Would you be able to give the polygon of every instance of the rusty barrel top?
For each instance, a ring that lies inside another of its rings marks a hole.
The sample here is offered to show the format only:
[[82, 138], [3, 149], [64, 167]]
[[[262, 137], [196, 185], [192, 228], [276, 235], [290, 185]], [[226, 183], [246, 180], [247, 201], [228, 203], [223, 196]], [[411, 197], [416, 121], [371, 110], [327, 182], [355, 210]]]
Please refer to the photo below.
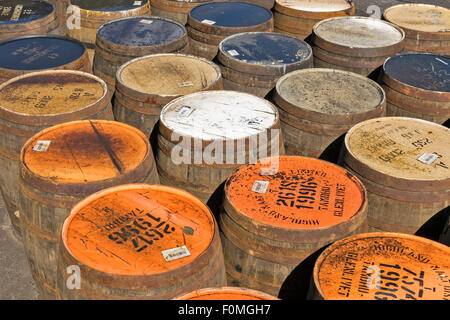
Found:
[[336, 242], [326, 249], [317, 260], [314, 270], [314, 282], [320, 295], [326, 299], [349, 299], [353, 300], [372, 299], [430, 299], [435, 300], [448, 298], [450, 270], [450, 250], [448, 246], [423, 238], [411, 235], [395, 233], [371, 233], [352, 236]]
[[275, 297], [260, 291], [245, 288], [237, 287], [221, 287], [219, 288], [207, 288], [201, 289], [188, 293], [182, 295], [174, 298], [174, 300], [279, 300]]
[[5, 25], [11, 25], [31, 22], [48, 16], [54, 12], [54, 8], [52, 4], [46, 1], [34, 0], [8, 0], [0, 2], [0, 26], [2, 27]]
[[359, 214], [366, 205], [366, 192], [360, 181], [342, 168], [324, 161], [312, 158], [296, 156], [283, 156], [268, 158], [255, 164], [243, 166], [236, 170], [227, 180], [225, 186], [225, 197], [235, 210], [252, 221], [280, 229], [307, 230], [325, 228], [337, 225], [350, 219]]
[[129, 10], [133, 9], [138, 8], [148, 3], [148, 0], [142, 0], [138, 1], [134, 0], [98, 0], [94, 1], [88, 0], [70, 0], [71, 4], [79, 7], [82, 9], [92, 11], [118, 11]]
[[143, 276], [163, 274], [188, 265], [199, 257], [211, 244], [215, 231], [215, 222], [210, 210], [199, 200], [185, 191], [165, 186], [155, 185], [136, 184], [114, 187], [101, 191], [86, 198], [75, 206], [64, 224], [62, 234], [63, 244], [72, 256], [80, 262], [94, 269], [107, 273], [113, 274]]

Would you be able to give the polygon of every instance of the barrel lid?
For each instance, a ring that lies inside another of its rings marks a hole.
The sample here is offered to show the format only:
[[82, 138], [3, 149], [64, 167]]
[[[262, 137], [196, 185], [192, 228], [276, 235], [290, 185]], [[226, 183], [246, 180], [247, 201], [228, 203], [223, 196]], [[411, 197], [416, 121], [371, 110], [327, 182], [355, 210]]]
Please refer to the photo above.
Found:
[[40, 19], [45, 17], [51, 14], [55, 10], [52, 4], [46, 1], [34, 0], [5, 0], [0, 2], [0, 25], [7, 25], [25, 23]]
[[401, 190], [426, 191], [450, 190], [450, 147], [450, 129], [432, 122], [413, 118], [395, 117], [387, 117], [367, 120], [356, 125], [347, 132], [345, 139], [346, 154], [344, 160], [354, 171], [372, 181]]
[[15, 70], [40, 70], [54, 68], [68, 64], [77, 60], [85, 53], [85, 48], [82, 43], [74, 39], [66, 37], [54, 35], [34, 35], [30, 36], [26, 36], [11, 38], [0, 43], [0, 68]]
[[208, 141], [213, 140], [233, 140], [243, 139], [260, 134], [273, 127], [278, 120], [278, 113], [274, 105], [268, 101], [253, 95], [246, 93], [234, 91], [207, 91], [190, 94], [176, 99], [170, 102], [162, 109], [160, 119], [162, 124], [170, 130], [180, 135]]
[[63, 225], [62, 236], [64, 245], [71, 255], [81, 263], [99, 271], [112, 274], [143, 276], [149, 276], [165, 273], [188, 265], [208, 249], [216, 232], [214, 219], [209, 209], [199, 200], [183, 190], [157, 185], [135, 184], [114, 187], [98, 192], [86, 198], [75, 206]]
[[158, 17], [127, 17], [129, 18], [120, 19], [105, 23], [97, 30], [97, 36], [105, 40], [119, 45], [128, 46], [153, 46], [165, 44], [175, 41], [185, 36], [186, 30], [184, 26], [175, 21]]
[[132, 0], [98, 0], [94, 1], [90, 0], [70, 0], [70, 4], [80, 7], [81, 9], [93, 11], [118, 11], [129, 10], [141, 7], [147, 4], [149, 0], [138, 0], [140, 1]]
[[342, 168], [329, 162], [307, 157], [295, 156], [279, 156], [265, 159], [254, 164], [242, 166], [235, 171], [227, 180], [225, 184], [225, 195], [228, 203], [232, 205], [234, 213], [232, 219], [236, 215], [251, 222], [251, 226], [244, 226], [252, 228], [262, 225], [261, 229], [278, 228], [280, 238], [285, 230], [329, 230], [329, 228], [345, 222], [361, 214], [366, 206], [366, 192], [360, 181]]
[[380, 114], [384, 107], [385, 103], [385, 94], [382, 88], [375, 82], [361, 75], [350, 72], [330, 69], [316, 68], [297, 70], [282, 76], [278, 81], [276, 87], [276, 94], [275, 101], [279, 107], [289, 113], [297, 116], [301, 118], [317, 122], [337, 124], [353, 124], [368, 118], [373, 114]]
[[348, 0], [313, 0], [315, 1], [307, 0], [275, 0], [275, 10], [287, 15], [303, 17], [304, 18], [316, 18], [316, 19], [329, 17], [339, 12], [346, 12], [354, 8], [352, 1]]
[[260, 291], [245, 288], [237, 287], [220, 287], [218, 288], [207, 288], [201, 289], [188, 293], [181, 295], [173, 299], [175, 300], [279, 300], [275, 297]]
[[313, 274], [316, 287], [323, 298], [331, 300], [335, 299], [366, 300], [382, 299], [395, 300], [401, 299], [434, 300], [445, 299], [448, 295], [448, 280], [450, 276], [450, 247], [424, 238], [406, 234], [394, 233], [368, 233], [349, 237], [338, 241], [327, 248], [319, 257], [316, 262]]

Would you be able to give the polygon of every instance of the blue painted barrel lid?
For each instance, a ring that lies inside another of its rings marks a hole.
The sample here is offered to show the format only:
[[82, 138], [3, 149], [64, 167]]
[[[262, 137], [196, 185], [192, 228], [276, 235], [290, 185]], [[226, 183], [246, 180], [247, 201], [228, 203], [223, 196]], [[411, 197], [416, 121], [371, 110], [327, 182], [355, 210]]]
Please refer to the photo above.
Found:
[[411, 53], [407, 54], [400, 54], [387, 59], [383, 68], [385, 73], [390, 76], [390, 77], [410, 86], [426, 90], [444, 92], [450, 92], [450, 58], [434, 54], [420, 53]]
[[0, 25], [8, 25], [15, 24], [24, 23], [43, 18], [47, 16], [53, 12], [54, 8], [52, 4], [48, 2], [44, 1], [36, 0], [9, 0], [5, 1], [0, 1]]
[[68, 64], [78, 59], [84, 54], [85, 50], [84, 46], [77, 40], [66, 37], [54, 35], [35, 35], [31, 36], [25, 36], [13, 38], [0, 42], [0, 68], [16, 70], [40, 70], [53, 68]]
[[186, 30], [184, 26], [175, 21], [158, 17], [131, 17], [129, 18], [119, 19], [106, 23], [99, 28], [97, 35], [104, 40], [120, 45], [127, 46], [150, 46], [159, 45], [172, 42], [181, 38], [186, 34]]
[[209, 25], [221, 27], [245, 27], [263, 24], [272, 18], [272, 13], [265, 8], [252, 4], [241, 2], [213, 2], [211, 3], [203, 4], [196, 7], [191, 10], [190, 13], [191, 18]]
[[137, 0], [139, 1], [133, 0], [70, 0], [71, 4], [79, 7], [82, 9], [94, 11], [118, 11], [129, 10], [137, 8], [143, 6], [148, 3], [148, 0]]

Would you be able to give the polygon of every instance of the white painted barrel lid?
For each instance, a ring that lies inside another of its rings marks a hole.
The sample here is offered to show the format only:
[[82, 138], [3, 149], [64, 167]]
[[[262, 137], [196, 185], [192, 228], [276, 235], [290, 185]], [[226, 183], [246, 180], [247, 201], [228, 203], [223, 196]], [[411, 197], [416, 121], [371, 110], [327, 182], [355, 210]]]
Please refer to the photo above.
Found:
[[161, 122], [169, 129], [181, 135], [203, 140], [216, 140], [241, 139], [259, 134], [271, 128], [278, 120], [278, 112], [275, 106], [268, 101], [253, 95], [241, 92], [217, 90], [219, 91], [208, 91], [195, 93], [184, 96], [174, 100], [165, 106], [162, 110], [160, 118]]
[[346, 0], [313, 0], [315, 1], [307, 0], [276, 0], [277, 3], [283, 6], [303, 11], [318, 12], [327, 12], [340, 11], [352, 8], [350, 1]]

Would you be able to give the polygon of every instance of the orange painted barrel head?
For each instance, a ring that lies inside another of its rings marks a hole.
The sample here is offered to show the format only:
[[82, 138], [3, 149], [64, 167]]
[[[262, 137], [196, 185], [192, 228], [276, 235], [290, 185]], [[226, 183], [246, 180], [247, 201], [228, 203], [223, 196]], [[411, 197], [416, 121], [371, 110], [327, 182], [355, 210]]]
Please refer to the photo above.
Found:
[[150, 151], [149, 143], [143, 133], [132, 127], [118, 122], [98, 120], [76, 121], [51, 127], [40, 132], [27, 141], [22, 150], [20, 159], [27, 171], [32, 174], [55, 184], [74, 183], [87, 183], [107, 180], [123, 174], [138, 167], [147, 156]]
[[167, 272], [185, 266], [201, 255], [211, 244], [215, 230], [214, 219], [210, 211], [200, 200], [183, 190], [159, 185], [136, 184], [113, 187], [96, 193], [86, 198], [75, 206], [63, 226], [62, 239], [67, 250], [78, 261], [90, 267], [103, 272], [124, 275], [152, 275]]
[[[365, 190], [359, 180], [342, 168], [328, 162], [312, 158], [296, 156], [282, 156], [263, 159], [266, 163], [259, 162], [251, 165], [242, 166], [231, 175], [226, 182], [225, 189], [227, 200], [237, 211], [253, 220], [272, 226], [288, 229], [314, 229], [334, 226], [351, 218], [359, 213], [366, 201], [366, 195]], [[278, 170], [275, 169], [278, 158]]]
[[275, 297], [260, 291], [245, 288], [235, 287], [221, 287], [219, 288], [209, 288], [201, 289], [188, 293], [181, 295], [173, 299], [175, 300], [280, 300]]
[[316, 262], [314, 270], [314, 282], [321, 296], [326, 299], [349, 299], [353, 300], [394, 299], [422, 299], [427, 300], [448, 299], [450, 287], [449, 279], [450, 275], [450, 248], [442, 244], [423, 238], [411, 235], [395, 233], [368, 233], [349, 237], [334, 243], [323, 252]]

